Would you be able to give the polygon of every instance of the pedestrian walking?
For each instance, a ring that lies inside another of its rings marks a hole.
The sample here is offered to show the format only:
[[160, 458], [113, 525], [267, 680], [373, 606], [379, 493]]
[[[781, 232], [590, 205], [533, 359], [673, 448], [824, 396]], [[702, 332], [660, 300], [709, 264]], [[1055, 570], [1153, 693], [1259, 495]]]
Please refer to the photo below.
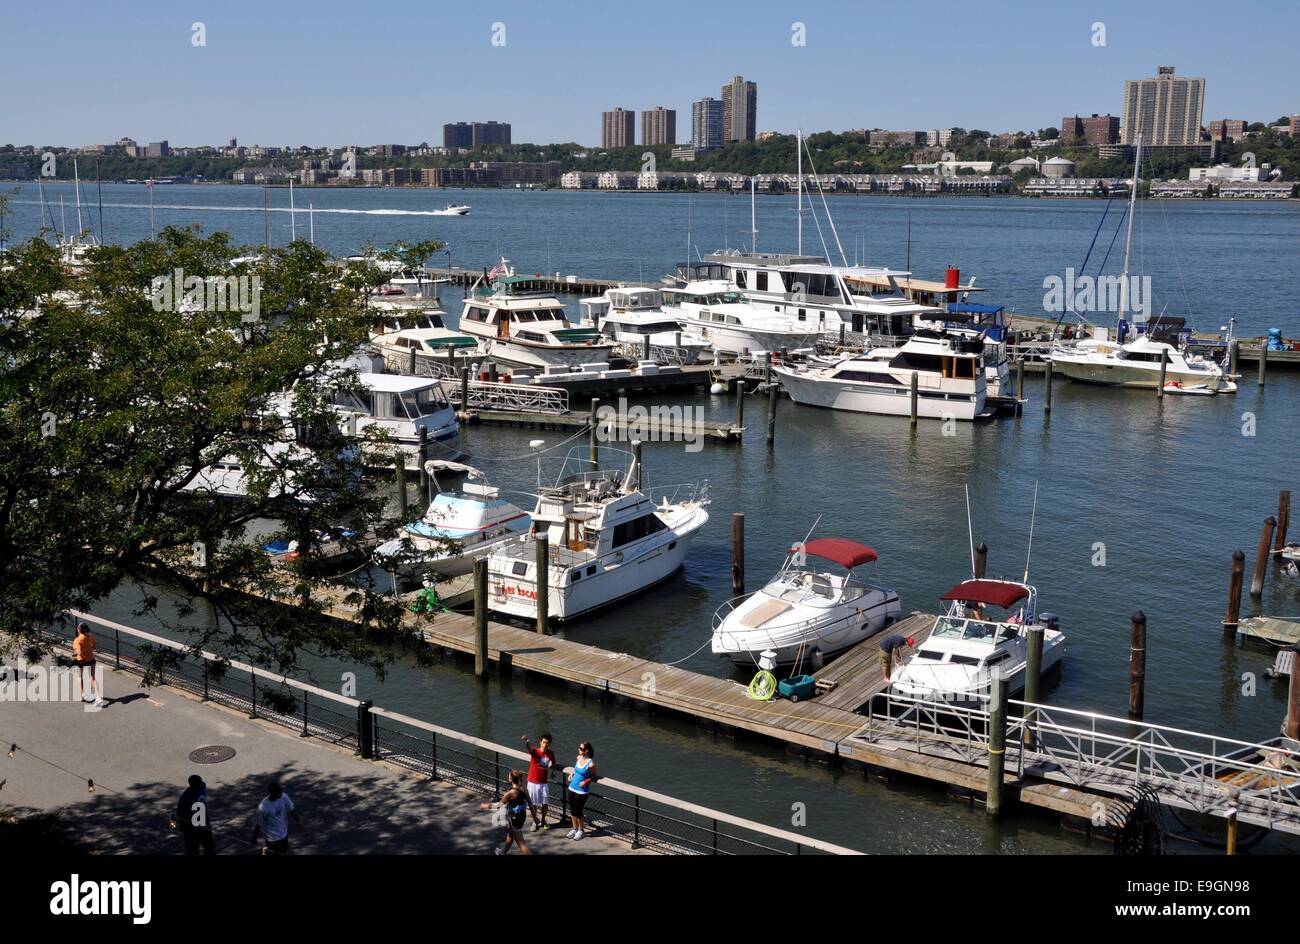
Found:
[[208, 815], [206, 784], [199, 775], [191, 775], [188, 779], [188, 785], [179, 798], [176, 810], [171, 820], [171, 825], [182, 833], [186, 855], [200, 855], [200, 850], [207, 855], [216, 855], [214, 837]]
[[77, 634], [73, 642], [74, 661], [80, 675], [83, 693], [87, 690], [87, 681], [89, 685], [89, 690], [93, 691], [94, 697], [88, 698], [83, 694], [83, 701], [92, 702], [98, 705], [104, 702], [96, 676], [97, 664], [95, 654], [96, 640], [87, 623], [79, 622], [77, 628]]
[[272, 781], [268, 786], [266, 797], [261, 800], [255, 812], [252, 841], [255, 846], [260, 836], [265, 838], [266, 843], [262, 854], [287, 854], [289, 850], [289, 821], [291, 817], [300, 830], [304, 827], [292, 801], [278, 781]]
[[[494, 855], [507, 855], [512, 844], [519, 846], [521, 854], [530, 855], [531, 851], [524, 840], [524, 825], [533, 809], [533, 804], [525, 787], [525, 775], [523, 771], [511, 770], [509, 774], [510, 789], [504, 794], [499, 802], [506, 819], [506, 836], [503, 845], [494, 848]], [[486, 802], [480, 804], [480, 809], [487, 810], [492, 809], [494, 804]]]

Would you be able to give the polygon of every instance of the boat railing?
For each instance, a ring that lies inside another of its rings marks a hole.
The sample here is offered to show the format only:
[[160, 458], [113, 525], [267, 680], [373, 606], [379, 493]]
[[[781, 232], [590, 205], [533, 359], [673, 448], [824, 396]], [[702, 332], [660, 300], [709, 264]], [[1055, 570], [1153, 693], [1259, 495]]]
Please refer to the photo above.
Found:
[[[349, 749], [363, 760], [384, 761], [429, 779], [456, 785], [484, 798], [497, 799], [507, 790], [510, 769], [525, 767], [529, 758], [523, 751], [463, 733], [204, 651], [171, 639], [82, 612], [70, 611], [71, 620], [59, 620], [45, 632], [49, 641], [69, 649], [77, 620], [98, 626], [100, 663], [158, 686], [166, 686], [340, 748]], [[855, 850], [768, 825], [602, 776], [592, 788], [584, 813], [595, 834], [667, 854], [732, 855], [859, 854]], [[563, 769], [557, 767], [548, 786], [552, 808], [565, 823], [569, 809]]]
[[[1085, 711], [1009, 700], [1006, 733], [1006, 769], [1021, 777], [1029, 775], [1074, 786], [1127, 796], [1137, 785], [1154, 789], [1164, 803], [1203, 813], [1217, 813], [1233, 807], [1243, 821], [1300, 832], [1300, 750], [1284, 745], [1258, 743]], [[974, 764], [986, 764], [989, 746], [989, 693], [963, 693], [961, 703], [939, 697], [915, 698], [887, 689], [869, 703], [867, 724], [853, 736], [877, 743], [906, 743], [916, 752], [952, 757]]]
[[[546, 414], [562, 414], [570, 412], [568, 391], [562, 388], [533, 385], [471, 380], [465, 383], [445, 379], [443, 388], [450, 401], [461, 410], [494, 410]], [[466, 389], [468, 403], [461, 403], [462, 386]]]

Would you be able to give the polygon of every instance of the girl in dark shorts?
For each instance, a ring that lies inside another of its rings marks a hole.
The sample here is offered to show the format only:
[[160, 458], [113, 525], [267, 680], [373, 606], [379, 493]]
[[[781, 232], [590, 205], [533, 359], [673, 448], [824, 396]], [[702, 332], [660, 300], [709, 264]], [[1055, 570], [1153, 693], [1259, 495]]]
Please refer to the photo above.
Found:
[[570, 806], [572, 828], [566, 835], [569, 839], [580, 840], [585, 836], [583, 828], [583, 813], [591, 785], [597, 778], [596, 766], [594, 760], [594, 749], [590, 742], [584, 742], [579, 745], [578, 752], [568, 788], [568, 798]]
[[[518, 846], [521, 854], [532, 854], [524, 839], [523, 828], [528, 818], [533, 811], [533, 805], [525, 789], [525, 776], [522, 771], [512, 770], [509, 775], [510, 789], [503, 796], [500, 802], [506, 817], [506, 838], [503, 846], [494, 849], [494, 855], [507, 855], [512, 843]], [[479, 807], [484, 810], [492, 809], [493, 803], [482, 803]]]

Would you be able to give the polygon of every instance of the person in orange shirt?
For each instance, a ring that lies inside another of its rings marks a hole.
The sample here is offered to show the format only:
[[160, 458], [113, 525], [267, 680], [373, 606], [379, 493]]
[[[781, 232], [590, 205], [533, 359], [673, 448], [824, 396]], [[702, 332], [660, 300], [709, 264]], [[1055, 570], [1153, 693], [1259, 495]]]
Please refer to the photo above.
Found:
[[82, 698], [86, 701], [93, 701], [97, 703], [103, 701], [96, 676], [96, 662], [95, 655], [96, 641], [88, 625], [84, 622], [80, 622], [77, 628], [77, 635], [73, 643], [74, 660], [82, 676], [83, 692], [88, 678], [90, 687], [94, 694], [94, 698]]

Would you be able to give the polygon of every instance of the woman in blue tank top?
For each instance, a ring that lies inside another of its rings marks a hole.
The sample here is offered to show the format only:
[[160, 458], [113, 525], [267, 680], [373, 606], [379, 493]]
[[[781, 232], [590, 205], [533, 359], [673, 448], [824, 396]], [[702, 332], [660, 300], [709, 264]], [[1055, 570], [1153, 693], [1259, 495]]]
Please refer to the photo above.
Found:
[[[509, 775], [510, 789], [502, 796], [499, 805], [505, 819], [506, 837], [503, 846], [493, 849], [496, 855], [507, 854], [512, 844], [517, 845], [522, 854], [532, 854], [523, 837], [523, 827], [532, 809], [532, 803], [524, 786], [524, 772], [517, 770], [511, 770]], [[488, 811], [494, 805], [490, 803], [481, 803], [480, 808]]]
[[568, 787], [568, 799], [570, 804], [572, 828], [566, 835], [569, 839], [580, 840], [585, 836], [583, 828], [583, 813], [591, 786], [597, 779], [596, 765], [594, 759], [594, 748], [590, 742], [584, 742], [579, 745], [577, 758], [573, 768]]

